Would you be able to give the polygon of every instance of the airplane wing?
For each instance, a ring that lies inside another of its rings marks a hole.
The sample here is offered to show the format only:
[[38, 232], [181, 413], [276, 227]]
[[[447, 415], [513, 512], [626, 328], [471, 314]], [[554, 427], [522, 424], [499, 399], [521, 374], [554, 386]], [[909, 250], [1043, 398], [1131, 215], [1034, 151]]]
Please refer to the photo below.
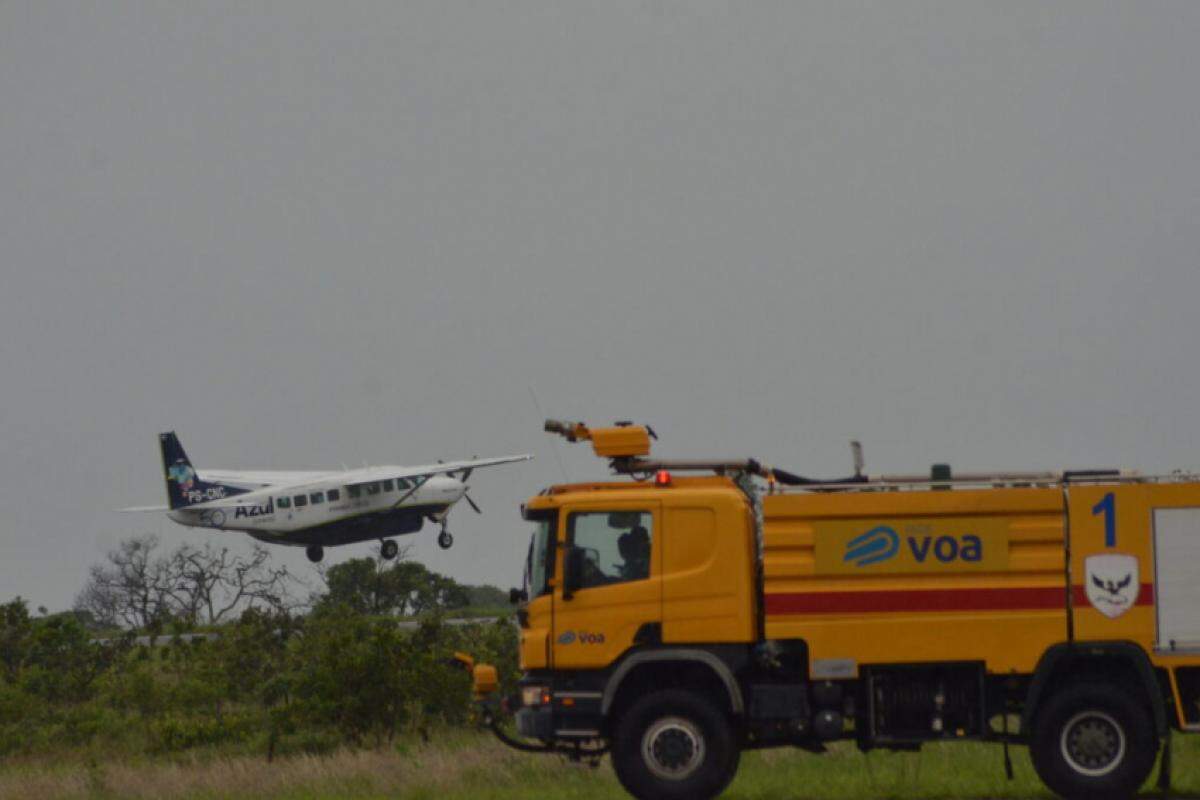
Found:
[[464, 460], [416, 466], [383, 466], [358, 469], [343, 473], [337, 473], [343, 484], [348, 486], [363, 485], [390, 478], [410, 478], [442, 474], [457, 473], [482, 467], [533, 459], [532, 454], [523, 454], [490, 458]]
[[199, 478], [210, 482], [252, 485], [260, 487], [308, 483], [323, 479], [334, 473], [327, 471], [282, 471], [260, 470], [213, 470], [196, 470]]
[[410, 477], [418, 475], [425, 475], [444, 474], [513, 462], [532, 460], [533, 454], [523, 454], [499, 457], [465, 460], [413, 467], [403, 468], [402, 477]]

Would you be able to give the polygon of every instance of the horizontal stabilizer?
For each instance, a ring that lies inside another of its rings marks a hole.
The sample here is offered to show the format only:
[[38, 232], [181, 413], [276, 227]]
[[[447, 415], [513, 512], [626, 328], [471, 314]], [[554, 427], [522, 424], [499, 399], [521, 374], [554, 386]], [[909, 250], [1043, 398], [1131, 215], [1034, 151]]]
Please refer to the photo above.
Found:
[[116, 510], [123, 513], [128, 512], [164, 512], [169, 510], [169, 507], [164, 505], [159, 505], [155, 506], [140, 506], [121, 508]]

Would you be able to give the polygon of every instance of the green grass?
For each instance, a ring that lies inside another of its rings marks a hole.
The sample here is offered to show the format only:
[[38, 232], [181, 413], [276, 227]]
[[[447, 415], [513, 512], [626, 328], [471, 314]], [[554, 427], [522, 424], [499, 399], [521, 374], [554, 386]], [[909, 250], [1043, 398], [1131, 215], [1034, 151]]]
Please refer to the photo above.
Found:
[[[0, 764], [0, 798], [42, 798], [49, 800], [88, 798], [182, 798], [188, 800], [310, 800], [396, 798], [407, 800], [454, 800], [556, 798], [587, 800], [625, 797], [606, 760], [597, 768], [568, 763], [557, 757], [519, 754], [507, 749], [486, 735], [452, 731], [428, 744], [406, 739], [385, 750], [342, 751], [329, 756], [298, 756], [269, 763], [258, 757], [195, 753], [172, 759], [133, 759], [108, 762], [91, 762], [68, 754], [53, 760], [42, 758]], [[852, 745], [839, 744], [823, 757], [786, 749], [744, 754], [739, 775], [725, 796], [733, 800], [914, 800], [952, 798], [1022, 799], [1051, 797], [1034, 775], [1025, 748], [1012, 748], [1016, 780], [1005, 780], [999, 746], [974, 743], [932, 745], [917, 753], [857, 752]], [[1174, 737], [1174, 797], [1200, 797], [1200, 737]]]

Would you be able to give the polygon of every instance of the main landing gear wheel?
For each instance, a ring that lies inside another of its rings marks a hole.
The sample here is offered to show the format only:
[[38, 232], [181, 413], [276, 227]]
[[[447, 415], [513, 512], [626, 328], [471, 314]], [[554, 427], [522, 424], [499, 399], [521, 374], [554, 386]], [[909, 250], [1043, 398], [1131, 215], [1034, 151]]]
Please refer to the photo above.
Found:
[[398, 554], [398, 544], [392, 540], [384, 540], [381, 544], [381, 556], [386, 560], [394, 560]]
[[323, 558], [323, 547], [319, 545], [311, 545], [306, 548], [306, 554], [311, 563], [319, 563]]
[[1112, 799], [1133, 797], [1152, 770], [1159, 746], [1151, 716], [1144, 702], [1116, 685], [1095, 681], [1069, 686], [1055, 693], [1037, 714], [1030, 749], [1035, 770], [1051, 790], [1066, 798]]
[[437, 542], [442, 549], [449, 549], [453, 544], [454, 538], [447, 530], [443, 529], [437, 538]]
[[705, 698], [685, 690], [667, 689], [644, 696], [621, 715], [613, 739], [612, 762], [618, 778], [625, 789], [640, 800], [705, 800], [716, 797], [725, 789], [736, 773], [740, 754], [725, 716]]

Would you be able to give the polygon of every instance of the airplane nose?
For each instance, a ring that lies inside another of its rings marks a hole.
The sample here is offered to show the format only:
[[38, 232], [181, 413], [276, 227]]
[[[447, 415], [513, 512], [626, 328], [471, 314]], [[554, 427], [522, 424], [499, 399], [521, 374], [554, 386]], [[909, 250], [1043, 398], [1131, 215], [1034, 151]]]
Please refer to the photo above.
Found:
[[466, 485], [462, 482], [450, 476], [438, 476], [429, 482], [434, 490], [444, 497], [456, 501], [462, 497], [467, 491]]

